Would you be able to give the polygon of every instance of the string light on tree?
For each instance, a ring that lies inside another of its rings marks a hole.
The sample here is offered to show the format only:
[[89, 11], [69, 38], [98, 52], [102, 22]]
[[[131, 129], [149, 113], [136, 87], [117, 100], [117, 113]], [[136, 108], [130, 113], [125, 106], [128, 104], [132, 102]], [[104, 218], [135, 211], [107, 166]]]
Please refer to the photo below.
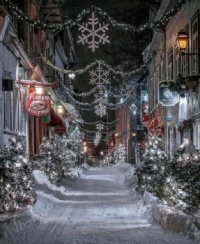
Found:
[[114, 156], [114, 161], [117, 162], [125, 162], [125, 157], [126, 155], [125, 148], [124, 144], [119, 144], [119, 146], [117, 146], [114, 150], [114, 154], [113, 152]]
[[9, 212], [14, 212], [25, 209], [27, 205], [33, 204], [36, 200], [35, 185], [34, 180], [32, 174], [32, 168], [30, 162], [26, 156], [26, 137], [21, 133], [18, 130], [13, 137], [9, 141], [9, 142], [0, 153], [0, 213]]

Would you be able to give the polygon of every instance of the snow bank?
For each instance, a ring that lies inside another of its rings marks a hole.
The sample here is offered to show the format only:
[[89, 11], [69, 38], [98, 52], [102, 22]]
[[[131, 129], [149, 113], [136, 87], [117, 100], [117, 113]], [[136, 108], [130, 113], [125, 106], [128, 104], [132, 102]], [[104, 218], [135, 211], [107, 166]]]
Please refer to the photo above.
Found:
[[42, 171], [38, 170], [34, 170], [33, 173], [33, 175], [37, 184], [44, 185], [45, 185], [50, 189], [55, 190], [53, 191], [58, 191], [62, 193], [66, 192], [65, 191], [65, 187], [62, 186], [58, 187], [55, 185], [51, 183], [50, 182], [46, 174]]
[[69, 169], [69, 172], [65, 174], [68, 176], [69, 176], [74, 179], [75, 178], [79, 178], [84, 177], [84, 172], [85, 168], [83, 167], [77, 167]]
[[148, 205], [152, 207], [151, 208], [153, 216], [158, 223], [166, 230], [168, 230], [178, 232], [182, 232], [187, 235], [196, 239], [200, 240], [200, 219], [196, 216], [186, 214], [173, 208], [166, 205], [161, 204], [161, 203], [158, 198], [154, 196], [150, 193], [145, 191], [143, 198], [143, 201], [144, 205]]
[[128, 187], [134, 187], [134, 186], [136, 183], [136, 178], [134, 174], [135, 172], [135, 167], [132, 165], [128, 163], [124, 163], [120, 162], [113, 166], [113, 167], [117, 168], [121, 174], [122, 173], [124, 176], [124, 181]]

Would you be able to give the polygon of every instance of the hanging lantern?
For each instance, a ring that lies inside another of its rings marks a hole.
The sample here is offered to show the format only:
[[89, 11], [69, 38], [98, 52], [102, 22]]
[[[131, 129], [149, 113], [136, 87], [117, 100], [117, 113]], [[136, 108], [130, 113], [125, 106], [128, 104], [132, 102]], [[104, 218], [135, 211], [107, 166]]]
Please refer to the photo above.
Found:
[[63, 114], [64, 112], [63, 106], [62, 105], [58, 105], [57, 110], [57, 111], [59, 114]]
[[179, 47], [181, 51], [185, 51], [186, 49], [188, 44], [189, 38], [188, 33], [187, 35], [186, 31], [182, 30], [179, 32], [178, 31], [177, 42]]
[[35, 86], [35, 92], [39, 95], [43, 94], [43, 88], [40, 86]]

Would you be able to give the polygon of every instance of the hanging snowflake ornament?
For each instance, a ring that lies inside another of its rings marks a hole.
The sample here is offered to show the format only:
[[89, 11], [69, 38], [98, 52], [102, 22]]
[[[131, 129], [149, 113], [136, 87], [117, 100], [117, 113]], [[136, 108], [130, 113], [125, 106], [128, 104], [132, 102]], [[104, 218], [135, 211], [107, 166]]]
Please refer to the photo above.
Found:
[[109, 82], [109, 71], [103, 70], [99, 61], [98, 62], [98, 68], [97, 66], [96, 70], [89, 71], [91, 77], [90, 82], [90, 84], [95, 85], [99, 88], [97, 89], [102, 89], [102, 86], [108, 84]]
[[86, 23], [78, 24], [79, 28], [80, 32], [81, 30], [81, 36], [80, 34], [78, 43], [82, 43], [83, 44], [87, 43], [94, 53], [96, 47], [97, 49], [102, 42], [102, 44], [109, 43], [108, 37], [105, 32], [108, 30], [108, 24], [103, 23], [103, 26], [102, 24], [98, 22], [98, 18], [95, 18], [94, 12], [92, 12], [92, 18], [89, 18], [89, 19], [88, 23]]
[[98, 132], [95, 134], [94, 145], [97, 146], [98, 145], [101, 138], [101, 134], [102, 133]]
[[96, 129], [99, 131], [103, 130], [104, 126], [102, 123], [98, 123], [97, 125], [96, 123]]
[[105, 114], [106, 116], [106, 108], [105, 104], [107, 103], [107, 99], [103, 96], [103, 90], [100, 90], [98, 94], [95, 94], [95, 98], [94, 102], [98, 104], [93, 108], [95, 108], [95, 112], [98, 116], [103, 117]]
[[96, 115], [101, 116], [99, 117], [104, 117], [102, 116], [106, 115], [106, 107], [103, 103], [99, 103], [99, 104], [95, 106], [95, 111]]

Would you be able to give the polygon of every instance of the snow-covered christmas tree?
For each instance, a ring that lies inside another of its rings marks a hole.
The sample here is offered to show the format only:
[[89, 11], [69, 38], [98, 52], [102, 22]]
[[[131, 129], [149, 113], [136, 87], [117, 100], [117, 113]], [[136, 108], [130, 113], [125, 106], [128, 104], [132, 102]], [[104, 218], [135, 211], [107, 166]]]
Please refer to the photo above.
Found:
[[[144, 149], [143, 148], [143, 153], [141, 158], [142, 164], [141, 168], [137, 168], [136, 172], [138, 180], [138, 191], [142, 193], [146, 190], [152, 192], [155, 185], [157, 185], [157, 188], [156, 188], [158, 192], [162, 192], [163, 183], [164, 176], [163, 175], [165, 172], [165, 165], [167, 162], [167, 158], [165, 153], [163, 149], [162, 139], [161, 138], [156, 136], [151, 136], [153, 137], [149, 137]], [[158, 195], [157, 192], [156, 195]]]
[[[147, 143], [147, 148], [144, 154], [145, 158], [144, 163], [142, 167], [137, 169], [136, 172], [138, 179], [138, 190], [142, 193], [146, 190], [159, 198], [165, 204], [172, 207], [187, 213], [193, 213], [198, 211], [200, 207], [200, 189], [199, 185], [200, 179], [199, 173], [200, 169], [200, 153], [194, 149], [194, 147], [190, 141], [186, 138], [177, 151], [177, 152], [171, 160], [166, 159], [164, 154], [155, 152], [155, 145], [153, 142], [156, 138], [151, 139], [154, 140]], [[154, 144], [154, 150], [151, 150], [153, 146]], [[160, 145], [158, 142], [156, 145]], [[150, 158], [148, 161], [148, 156]]]
[[80, 147], [82, 142], [81, 140], [82, 136], [79, 127], [75, 125], [75, 127], [69, 134], [65, 134], [62, 136], [54, 135], [51, 139], [43, 138], [42, 142], [40, 146], [40, 154], [35, 156], [33, 161], [34, 169], [38, 169], [44, 171], [47, 175], [50, 181], [50, 182], [58, 184], [67, 174], [70, 168], [74, 167], [77, 165], [80, 155]]
[[17, 131], [14, 136], [0, 153], [0, 213], [9, 212], [13, 212], [25, 209], [26, 206], [34, 203], [36, 199], [35, 187], [34, 180], [32, 174], [32, 169], [31, 165], [26, 156], [26, 139], [24, 135]]
[[125, 150], [125, 146], [123, 144], [119, 144], [114, 150], [113, 155], [115, 163], [121, 162], [125, 162], [125, 157], [126, 155]]
[[44, 171], [47, 175], [51, 183], [59, 183], [62, 179], [64, 175], [64, 171], [67, 169], [64, 166], [62, 157], [63, 147], [62, 142], [60, 136], [56, 135], [53, 136], [53, 137], [49, 139], [43, 138], [42, 142], [40, 146], [40, 153], [34, 158], [37, 159], [33, 161], [34, 167], [34, 169], [38, 169]]

